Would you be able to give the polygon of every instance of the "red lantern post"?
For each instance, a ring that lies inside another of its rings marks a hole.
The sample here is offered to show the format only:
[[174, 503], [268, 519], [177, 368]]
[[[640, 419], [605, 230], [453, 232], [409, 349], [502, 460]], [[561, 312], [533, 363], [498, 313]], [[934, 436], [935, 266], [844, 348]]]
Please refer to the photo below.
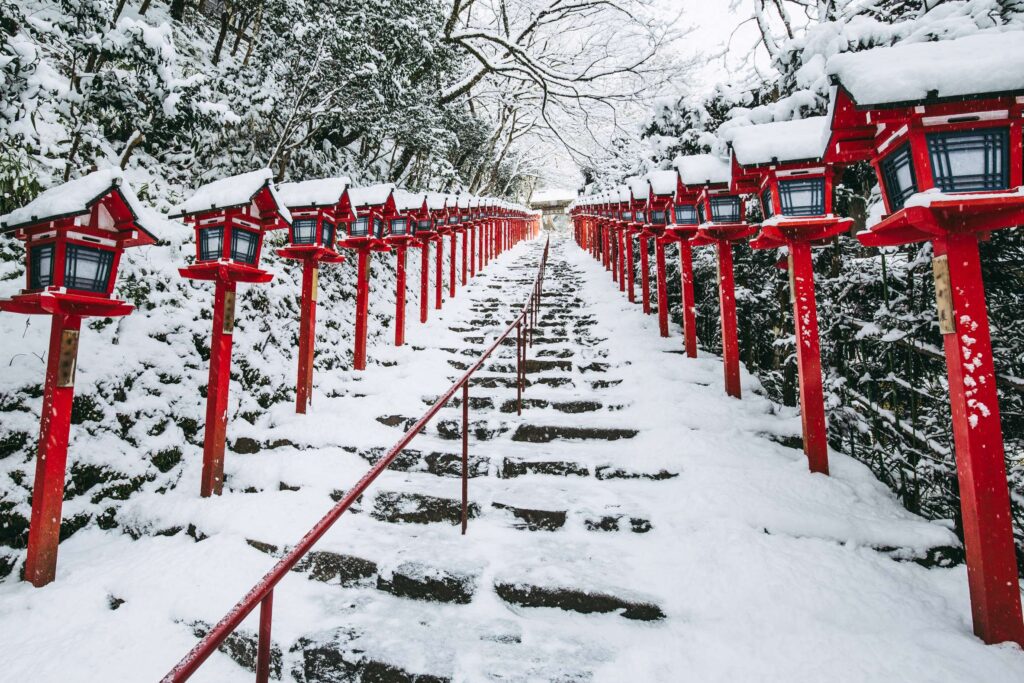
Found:
[[828, 474], [828, 446], [811, 246], [827, 244], [832, 238], [851, 230], [852, 220], [833, 216], [833, 178], [836, 171], [831, 161], [825, 161], [828, 126], [827, 117], [813, 117], [808, 119], [765, 124], [736, 129], [732, 140], [733, 190], [759, 196], [764, 218], [760, 234], [750, 245], [756, 249], [787, 247], [794, 319], [804, 451], [811, 471]]
[[[396, 302], [395, 325], [395, 346], [402, 346], [405, 342], [406, 274], [406, 249], [411, 245], [424, 244], [417, 238], [420, 224], [424, 222], [427, 233], [433, 233], [426, 196], [422, 193], [413, 193], [396, 190], [394, 196], [397, 214], [390, 219], [390, 230], [385, 242], [394, 248], [396, 255]], [[425, 300], [421, 305], [421, 317], [425, 315]], [[425, 283], [421, 279], [421, 295], [424, 295]]]
[[738, 340], [732, 250], [732, 243], [748, 238], [756, 230], [745, 222], [742, 197], [729, 192], [730, 168], [728, 162], [711, 155], [697, 155], [676, 160], [685, 187], [702, 187], [696, 206], [698, 229], [694, 245], [714, 245], [717, 251], [718, 281], [726, 394], [741, 399]]
[[362, 188], [353, 188], [348, 191], [355, 218], [350, 224], [347, 237], [339, 242], [339, 246], [356, 251], [358, 256], [356, 314], [354, 336], [354, 351], [353, 368], [358, 371], [366, 368], [370, 275], [370, 260], [373, 252], [386, 252], [390, 250], [385, 238], [390, 234], [390, 220], [397, 215], [394, 197], [394, 186], [389, 183]]
[[280, 199], [292, 214], [293, 221], [289, 231], [289, 246], [276, 250], [281, 257], [301, 261], [303, 270], [301, 298], [298, 358], [298, 375], [296, 387], [296, 413], [304, 414], [312, 399], [312, 384], [315, 349], [316, 312], [319, 287], [319, 268], [321, 263], [341, 263], [344, 259], [334, 249], [337, 225], [350, 219], [350, 208], [346, 189], [349, 181], [346, 177], [283, 184], [277, 189]]
[[184, 279], [215, 282], [215, 290], [204, 444], [204, 458], [200, 496], [220, 495], [222, 491], [230, 370], [234, 327], [236, 290], [239, 283], [267, 283], [273, 278], [273, 274], [258, 267], [265, 233], [270, 230], [284, 228], [290, 224], [291, 216], [275, 192], [270, 169], [262, 170], [222, 179], [203, 186], [179, 208], [178, 215], [194, 226], [196, 233], [196, 263], [178, 270]]
[[[636, 176], [627, 179], [626, 184], [630, 187], [631, 207], [633, 215], [630, 227], [631, 235], [635, 234], [638, 239], [640, 270], [641, 300], [644, 314], [651, 314], [650, 282], [649, 273], [649, 254], [648, 241], [651, 235], [647, 218], [649, 187], [646, 177]], [[633, 292], [633, 260], [630, 254], [630, 301], [634, 301]], [[632, 250], [632, 238], [630, 238], [630, 247]]]
[[993, 355], [978, 246], [993, 231], [1024, 224], [1024, 179], [1022, 175], [1022, 130], [1024, 126], [1024, 94], [1018, 70], [1004, 63], [1007, 56], [1018, 53], [1024, 33], [1017, 31], [839, 55], [827, 64], [836, 86], [832, 131], [855, 139], [836, 142], [836, 152], [853, 154], [863, 148], [875, 168], [888, 216], [857, 237], [864, 245], [881, 247], [931, 241], [939, 330], [944, 340], [974, 631], [986, 643], [1012, 641], [1024, 647], [1024, 630]]
[[67, 456], [81, 322], [84, 317], [117, 317], [129, 314], [134, 306], [111, 298], [121, 255], [126, 247], [154, 244], [153, 221], [117, 170], [99, 171], [44, 192], [27, 205], [0, 218], [0, 234], [12, 234], [26, 243], [26, 287], [17, 295], [0, 301], [0, 310], [20, 314], [51, 316], [51, 323], [25, 570], [25, 579], [39, 588], [55, 579]]

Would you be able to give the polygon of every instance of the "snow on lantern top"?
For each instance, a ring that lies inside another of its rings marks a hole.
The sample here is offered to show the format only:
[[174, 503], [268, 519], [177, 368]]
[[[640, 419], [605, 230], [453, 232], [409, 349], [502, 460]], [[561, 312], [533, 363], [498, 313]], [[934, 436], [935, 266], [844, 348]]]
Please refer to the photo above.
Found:
[[353, 238], [372, 238], [383, 239], [389, 232], [387, 223], [395, 215], [396, 211], [394, 194], [396, 189], [394, 184], [387, 183], [358, 188], [349, 188], [348, 195], [357, 218], [349, 225], [349, 236]]
[[[257, 214], [250, 217], [262, 219], [264, 229], [284, 227], [281, 223], [291, 223], [291, 215], [278, 195], [273, 183], [273, 174], [268, 167], [259, 170], [225, 178], [201, 186], [188, 200], [178, 207], [174, 217], [188, 217], [221, 212], [235, 208], [255, 207]], [[272, 224], [266, 219], [275, 219]]]
[[987, 94], [1007, 94], [1024, 92], [1024, 31], [1010, 31], [1001, 33], [985, 32], [951, 40], [906, 44], [835, 55], [827, 61], [826, 72], [846, 90], [859, 107], [897, 106], [925, 101], [934, 101]]
[[649, 183], [651, 191], [654, 195], [661, 196], [674, 195], [676, 191], [678, 175], [675, 170], [661, 170], [652, 172], [645, 176]]
[[287, 208], [336, 206], [340, 204], [350, 183], [350, 179], [346, 177], [339, 177], [284, 183], [275, 188], [281, 201]]
[[829, 118], [824, 115], [805, 119], [768, 123], [734, 128], [729, 131], [731, 138], [730, 143], [735, 161], [744, 166], [761, 165], [792, 161], [819, 160], [824, 157], [830, 138]]
[[695, 155], [677, 157], [673, 163], [679, 174], [679, 178], [683, 185], [692, 188], [708, 185], [729, 184], [731, 177], [731, 169], [728, 161], [712, 154], [699, 154]]

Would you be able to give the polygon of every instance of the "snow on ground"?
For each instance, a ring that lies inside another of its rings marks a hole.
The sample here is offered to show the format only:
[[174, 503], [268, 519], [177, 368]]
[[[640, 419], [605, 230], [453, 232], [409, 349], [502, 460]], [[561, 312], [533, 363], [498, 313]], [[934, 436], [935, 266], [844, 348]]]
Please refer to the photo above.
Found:
[[[756, 380], [744, 372], [743, 401], [725, 398], [719, 357], [684, 358], [678, 327], [669, 340], [658, 337], [656, 318], [627, 303], [598, 263], [567, 240], [553, 242], [544, 309], [522, 419], [509, 410], [512, 348], [507, 346], [473, 385], [470, 498], [479, 511], [462, 538], [444, 505], [459, 500], [459, 480], [443, 458], [459, 451], [450, 431], [432, 426], [412, 444], [417, 456], [383, 477], [316, 547], [324, 564], [287, 578], [275, 593], [274, 632], [285, 680], [355, 680], [384, 670], [461, 681], [822, 681], [1007, 681], [1024, 679], [1024, 653], [1012, 646], [984, 646], [971, 632], [965, 568], [927, 568], [905, 560], [957, 542], [947, 528], [907, 513], [862, 464], [833, 452], [831, 478], [808, 473], [803, 453], [772, 440], [798, 434], [799, 416], [762, 398]], [[537, 241], [518, 246], [492, 264], [425, 326], [410, 324], [408, 347], [373, 349], [389, 361], [364, 373], [320, 372], [312, 413], [297, 417], [282, 403], [261, 420], [262, 437], [292, 442], [253, 454], [228, 453], [226, 494], [211, 500], [198, 499], [199, 462], [187, 462], [178, 486], [164, 494], [149, 489], [131, 498], [120, 511], [125, 532], [85, 528], [61, 545], [58, 582], [37, 590], [8, 576], [0, 585], [0, 632], [4, 679], [45, 681], [154, 680], [196, 642], [190, 623], [216, 621], [275, 560], [246, 539], [282, 548], [295, 541], [367, 467], [366, 453], [397, 441], [402, 418], [416, 417], [484, 347], [526, 297], [542, 245]], [[225, 654], [215, 654], [194, 681], [248, 681], [253, 676]], [[460, 414], [451, 407], [441, 415], [442, 426]]]

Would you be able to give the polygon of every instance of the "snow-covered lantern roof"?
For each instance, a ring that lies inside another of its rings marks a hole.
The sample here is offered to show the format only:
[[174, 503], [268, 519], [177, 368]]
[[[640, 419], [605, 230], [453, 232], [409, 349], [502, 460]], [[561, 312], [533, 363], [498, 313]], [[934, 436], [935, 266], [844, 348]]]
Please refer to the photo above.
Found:
[[296, 256], [302, 251], [308, 251], [319, 247], [334, 251], [338, 225], [352, 221], [354, 217], [347, 189], [351, 181], [347, 177], [339, 177], [284, 183], [277, 187], [278, 197], [291, 213], [292, 221], [289, 231], [289, 243]]
[[630, 201], [633, 213], [632, 221], [639, 224], [646, 223], [646, 212], [647, 202], [649, 195], [649, 185], [645, 176], [633, 176], [625, 179], [625, 184], [629, 188], [630, 196]]
[[[109, 299], [115, 284], [120, 257], [125, 248], [156, 243], [155, 230], [161, 219], [141, 203], [118, 169], [96, 172], [45, 191], [28, 204], [0, 217], [0, 234], [11, 234], [26, 243], [26, 286], [19, 297], [24, 304], [44, 291], [49, 296], [62, 296], [66, 293], [80, 298]], [[132, 307], [121, 304], [127, 313]], [[44, 312], [23, 310], [18, 312]]]
[[649, 186], [648, 207], [648, 222], [654, 226], [664, 226], [669, 223], [672, 211], [672, 205], [677, 188], [678, 173], [673, 170], [658, 170], [647, 174], [645, 178]]
[[349, 238], [358, 240], [383, 239], [388, 235], [388, 223], [397, 213], [394, 195], [396, 187], [392, 184], [386, 183], [363, 187], [349, 189], [349, 196], [355, 215], [355, 219], [349, 226]]
[[217, 180], [202, 186], [176, 210], [176, 214], [194, 226], [196, 233], [196, 266], [205, 271], [215, 264], [244, 269], [258, 268], [265, 232], [269, 230], [287, 228], [292, 220], [291, 214], [280, 198], [274, 186], [272, 172], [267, 168]]
[[[915, 194], [931, 191], [957, 195], [1006, 192], [1022, 185], [1021, 119], [1024, 108], [1024, 30], [998, 33], [985, 32], [951, 40], [906, 44], [836, 55], [828, 60], [826, 69], [834, 84], [831, 104], [831, 155], [845, 161], [870, 160], [876, 170], [887, 213], [898, 212], [909, 204], [921, 203]], [[927, 239], [927, 235], [905, 236], [894, 236], [895, 243]]]
[[805, 119], [762, 124], [730, 129], [728, 138], [732, 154], [732, 190], [757, 195], [760, 199], [763, 215], [766, 220], [778, 215], [784, 218], [809, 218], [826, 216], [832, 213], [833, 164], [825, 159], [830, 136], [829, 117], [819, 116]]
[[390, 220], [390, 238], [413, 236], [417, 232], [421, 222], [425, 223], [424, 230], [428, 233], [432, 228], [426, 193], [420, 192], [415, 193], [397, 189], [394, 193], [395, 206], [397, 215]]
[[743, 204], [739, 195], [730, 191], [731, 168], [728, 160], [711, 154], [700, 154], [678, 157], [673, 163], [679, 175], [675, 204], [675, 224], [685, 226], [712, 223], [727, 225], [743, 223]]

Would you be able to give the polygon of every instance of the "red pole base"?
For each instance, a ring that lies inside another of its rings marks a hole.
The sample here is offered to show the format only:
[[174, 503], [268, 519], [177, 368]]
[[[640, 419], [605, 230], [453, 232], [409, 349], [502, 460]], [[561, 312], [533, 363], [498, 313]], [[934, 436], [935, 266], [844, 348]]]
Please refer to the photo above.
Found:
[[948, 266], [953, 313], [952, 328], [943, 335], [946, 358], [969, 583], [975, 634], [987, 643], [1013, 642], [1024, 647], [1024, 633], [1003, 442], [988, 317], [976, 234], [953, 234], [934, 242], [937, 274], [941, 264]]
[[649, 240], [648, 236], [641, 234], [639, 238], [642, 299], [643, 312], [649, 315], [652, 311], [651, 302], [649, 256]]
[[682, 308], [682, 321], [684, 336], [684, 343], [686, 355], [691, 358], [697, 358], [697, 342], [695, 304], [694, 279], [692, 261], [692, 247], [688, 241], [679, 241], [681, 274]]
[[404, 345], [405, 339], [405, 318], [406, 296], [406, 246], [402, 245], [397, 245], [396, 250], [396, 258], [397, 262], [396, 275], [396, 304], [395, 327], [395, 345], [400, 346]]
[[425, 323], [428, 321], [429, 307], [429, 242], [424, 240], [421, 244], [421, 257], [420, 272], [421, 276], [420, 291], [420, 322]]
[[204, 439], [204, 456], [201, 480], [201, 497], [222, 494], [224, 474], [224, 458], [227, 418], [227, 410], [233, 337], [236, 284], [230, 281], [216, 280], [210, 363], [208, 379], [206, 421]]
[[318, 284], [318, 264], [310, 258], [303, 261], [303, 270], [298, 358], [298, 375], [296, 389], [296, 413], [304, 414], [311, 401], [312, 380], [314, 356], [316, 307]]
[[437, 246], [436, 251], [435, 278], [435, 310], [441, 310], [443, 302], [443, 262], [444, 238], [441, 234], [436, 241]]
[[718, 240], [716, 244], [718, 259], [718, 268], [719, 290], [725, 384], [726, 395], [741, 399], [737, 323], [733, 265], [731, 242], [725, 240]]
[[790, 242], [789, 246], [790, 266], [793, 277], [793, 298], [799, 386], [804, 449], [811, 472], [829, 474], [827, 434], [821, 367], [819, 331], [816, 308], [813, 266], [810, 245], [806, 242]]
[[360, 371], [365, 370], [366, 364], [366, 356], [368, 324], [369, 276], [370, 252], [365, 249], [360, 249], [358, 257], [357, 290], [353, 369]]
[[657, 284], [657, 293], [659, 328], [660, 335], [667, 338], [669, 335], [669, 326], [667, 286], [667, 271], [665, 249], [665, 244], [663, 240], [655, 238]]
[[38, 588], [51, 583], [55, 578], [61, 521], [67, 454], [81, 318], [73, 315], [57, 314], [52, 316], [35, 476], [24, 579]]
[[628, 301], [635, 304], [635, 278], [634, 255], [633, 240], [631, 232], [627, 231], [626, 238], [626, 259], [627, 275]]
[[450, 265], [450, 276], [449, 297], [454, 298], [456, 294], [456, 270], [457, 248], [457, 233], [453, 232], [451, 234], [451, 254], [449, 263]]

